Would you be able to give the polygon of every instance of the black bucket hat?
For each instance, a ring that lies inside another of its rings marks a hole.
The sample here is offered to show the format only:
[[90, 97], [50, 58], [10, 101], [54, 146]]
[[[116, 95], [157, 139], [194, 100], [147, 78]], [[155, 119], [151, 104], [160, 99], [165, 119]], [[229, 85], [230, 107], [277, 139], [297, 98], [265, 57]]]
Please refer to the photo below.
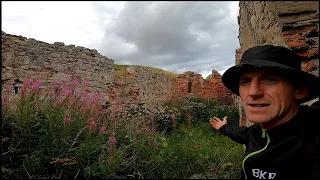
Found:
[[251, 70], [262, 68], [267, 68], [274, 69], [288, 78], [293, 82], [302, 82], [310, 85], [310, 91], [308, 95], [304, 98], [300, 100], [300, 104], [306, 102], [318, 97], [319, 95], [319, 90], [320, 82], [319, 77], [307, 72], [301, 70], [301, 57], [294, 52], [282, 46], [265, 45], [263, 46], [258, 46], [250, 48], [244, 52], [240, 63], [226, 70], [222, 77], [222, 82], [230, 91], [239, 96], [239, 78], [242, 73]]

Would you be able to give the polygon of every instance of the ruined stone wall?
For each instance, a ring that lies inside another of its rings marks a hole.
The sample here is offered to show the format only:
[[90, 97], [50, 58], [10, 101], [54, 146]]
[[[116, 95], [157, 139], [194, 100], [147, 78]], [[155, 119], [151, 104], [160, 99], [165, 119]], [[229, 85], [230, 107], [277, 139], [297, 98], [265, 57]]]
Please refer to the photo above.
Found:
[[133, 65], [126, 68], [123, 78], [117, 80], [118, 83], [114, 83], [113, 87], [117, 90], [114, 96], [109, 98], [112, 102], [112, 100], [121, 99], [125, 104], [136, 103], [145, 103], [151, 105], [161, 104], [163, 102], [173, 97], [174, 89], [174, 84], [176, 79], [168, 75], [158, 72], [156, 72], [148, 68], [140, 66]]
[[107, 93], [107, 84], [114, 81], [115, 74], [113, 65], [114, 61], [103, 56], [96, 51], [82, 47], [72, 45], [66, 46], [62, 43], [57, 42], [53, 44], [43, 42], [30, 38], [29, 39], [21, 36], [12, 35], [2, 32], [2, 87], [11, 84], [18, 84], [27, 79], [48, 81], [48, 84], [52, 83], [56, 80], [61, 80], [61, 82], [71, 81], [69, 79], [87, 80], [89, 85], [89, 91], [100, 92], [106, 97]]
[[135, 105], [142, 102], [151, 105], [155, 105], [173, 98], [181, 98], [187, 96], [193, 95], [206, 98], [213, 98], [225, 104], [232, 104], [231, 93], [222, 85], [221, 76], [217, 71], [213, 70], [211, 74], [205, 79], [199, 74], [190, 71], [180, 75], [177, 77], [155, 71], [151, 68], [141, 66], [131, 65], [126, 68], [123, 77], [119, 78], [115, 71], [114, 60], [101, 55], [98, 51], [77, 46], [71, 45], [66, 46], [64, 43], [58, 42], [51, 44], [30, 38], [8, 34], [2, 31], [2, 88], [10, 84], [17, 86], [22, 86], [23, 81], [27, 79], [45, 81], [44, 89], [48, 85], [52, 84], [57, 80], [61, 80], [62, 83], [70, 83], [73, 79], [82, 80], [86, 80], [89, 87], [86, 89], [92, 93], [99, 92], [103, 95], [103, 101], [108, 102], [111, 106], [123, 104]]
[[21, 86], [24, 80], [28, 79], [35, 80], [39, 80], [51, 84], [60, 79], [62, 83], [69, 82], [73, 79], [83, 80], [87, 80], [89, 85], [88, 90], [92, 92], [101, 92], [104, 100], [109, 102], [111, 105], [120, 102], [130, 104], [135, 104], [142, 102], [151, 104], [169, 99], [173, 96], [175, 79], [167, 75], [139, 66], [129, 66], [126, 70], [125, 75], [123, 79], [117, 79], [114, 67], [114, 60], [108, 58], [101, 55], [98, 51], [77, 46], [72, 45], [66, 46], [62, 43], [58, 42], [51, 44], [30, 38], [8, 34], [2, 31], [2, 88], [10, 84]]
[[[293, 50], [303, 58], [302, 69], [318, 76], [319, 76], [319, 2], [315, 1], [240, 1], [238, 6], [240, 6], [238, 19], [239, 29], [239, 40], [241, 48], [236, 50], [236, 64], [240, 63], [242, 53], [249, 48], [258, 45], [279, 45], [287, 47]], [[236, 97], [235, 100], [240, 112], [240, 125], [245, 126], [252, 125], [246, 119], [239, 97]], [[309, 105], [318, 99], [305, 103]]]
[[[174, 86], [175, 78], [173, 78], [167, 75], [157, 72], [155, 72], [149, 69], [137, 66], [133, 66], [136, 73], [139, 78], [136, 79], [137, 83], [136, 83], [140, 93], [141, 99], [142, 102], [151, 103], [162, 102], [173, 97], [174, 90]], [[150, 101], [152, 98], [152, 102]]]

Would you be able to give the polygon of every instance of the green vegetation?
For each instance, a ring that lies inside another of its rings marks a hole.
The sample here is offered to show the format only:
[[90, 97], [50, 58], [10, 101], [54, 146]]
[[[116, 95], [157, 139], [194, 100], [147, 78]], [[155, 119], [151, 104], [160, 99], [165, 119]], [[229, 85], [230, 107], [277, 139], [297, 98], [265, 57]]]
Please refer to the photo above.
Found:
[[[177, 78], [178, 76], [178, 74], [171, 72], [167, 71], [157, 68], [150, 67], [146, 66], [138, 66], [140, 67], [148, 69], [154, 72], [160, 73], [163, 74], [170, 76], [168, 77]], [[115, 69], [116, 73], [118, 79], [122, 79], [124, 76], [124, 74], [127, 68], [131, 66], [132, 65], [124, 65], [114, 64]]]
[[230, 107], [224, 107], [217, 104], [212, 100], [186, 98], [178, 101], [167, 102], [165, 106], [150, 108], [142, 104], [134, 107], [127, 106], [119, 111], [115, 109], [103, 109], [101, 97], [98, 93], [87, 94], [83, 83], [73, 80], [69, 83], [63, 84], [58, 81], [45, 90], [39, 89], [41, 82], [25, 80], [23, 86], [17, 95], [12, 90], [12, 86], [4, 87], [2, 94], [1, 123], [2, 163], [1, 167], [3, 179], [38, 178], [84, 178], [89, 179], [94, 178], [115, 179], [138, 178], [166, 179], [173, 178], [229, 178], [234, 179], [240, 177], [243, 150], [242, 146], [221, 135], [208, 124], [208, 117], [215, 114], [228, 115], [230, 124], [237, 119], [236, 114], [231, 115], [235, 110]]
[[152, 70], [150, 71], [156, 72], [167, 75], [170, 77], [175, 78], [177, 78], [179, 74], [178, 74], [171, 72], [167, 71], [157, 68], [145, 66], [146, 68]]
[[126, 69], [131, 65], [122, 65], [114, 64], [114, 68], [116, 73], [116, 75], [118, 79], [122, 79], [124, 77]]

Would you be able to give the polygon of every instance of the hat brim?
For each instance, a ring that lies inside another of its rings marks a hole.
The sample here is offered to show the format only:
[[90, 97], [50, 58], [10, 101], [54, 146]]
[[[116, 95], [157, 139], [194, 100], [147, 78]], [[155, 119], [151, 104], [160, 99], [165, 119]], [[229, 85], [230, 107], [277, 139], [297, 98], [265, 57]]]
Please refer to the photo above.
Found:
[[232, 67], [225, 71], [225, 72], [222, 77], [222, 81], [223, 83], [230, 91], [239, 96], [239, 78], [242, 73], [252, 69], [252, 70], [261, 68], [261, 69], [265, 68], [269, 68], [274, 69], [287, 75], [291, 78], [298, 78], [302, 80], [302, 81], [310, 86], [310, 91], [306, 97], [300, 100], [300, 104], [311, 100], [318, 97], [320, 88], [319, 87], [320, 82], [319, 77], [316, 76], [310, 73], [302, 71], [298, 69], [295, 69], [285, 65], [275, 62], [267, 60], [256, 60], [252, 62], [249, 62], [251, 61], [241, 63]]

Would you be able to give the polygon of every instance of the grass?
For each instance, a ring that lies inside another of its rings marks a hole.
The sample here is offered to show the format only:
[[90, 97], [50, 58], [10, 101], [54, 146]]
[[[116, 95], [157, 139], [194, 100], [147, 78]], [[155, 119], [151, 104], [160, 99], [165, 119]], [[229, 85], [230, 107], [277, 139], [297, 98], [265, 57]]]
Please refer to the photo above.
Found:
[[[167, 75], [172, 78], [177, 78], [179, 74], [178, 74], [171, 72], [167, 71], [157, 68], [145, 66], [138, 66], [140, 67], [151, 70], [153, 72], [159, 73], [162, 74]], [[124, 74], [127, 68], [131, 66], [132, 65], [122, 65], [116, 64], [114, 65], [116, 74], [118, 79], [123, 79], [123, 78], [125, 74]]]
[[124, 65], [114, 64], [114, 68], [116, 73], [116, 77], [119, 79], [123, 79], [123, 78], [125, 74], [126, 69], [131, 66], [129, 65]]
[[179, 74], [167, 71], [157, 68], [145, 66], [142, 67], [144, 67], [151, 70], [151, 71], [167, 75], [172, 78], [177, 78]]
[[168, 145], [165, 150], [163, 150], [164, 155], [162, 157], [166, 163], [166, 166], [162, 166], [164, 174], [164, 178], [188, 178], [192, 177], [207, 178], [217, 178], [221, 179], [226, 178], [239, 178], [240, 172], [241, 172], [242, 146], [233, 142], [229, 139], [214, 132], [207, 123], [201, 123], [188, 129], [187, 126], [181, 126], [178, 132], [168, 137]]
[[2, 162], [1, 169], [3, 179], [42, 178], [81, 178], [89, 179], [94, 178], [115, 179], [138, 178], [163, 179], [176, 178], [200, 178], [204, 179], [219, 178], [239, 178], [241, 170], [241, 160], [243, 156], [243, 150], [242, 146], [221, 135], [215, 130], [210, 127], [206, 116], [199, 116], [203, 113], [229, 114], [233, 112], [232, 107], [226, 108], [211, 101], [197, 101], [195, 105], [191, 101], [178, 103], [168, 102], [166, 106], [151, 109], [146, 106], [135, 107], [124, 109], [120, 112], [102, 108], [102, 99], [98, 93], [88, 94], [85, 90], [87, 85], [78, 79], [70, 79], [70, 82], [63, 83], [59, 82], [49, 85], [47, 89], [41, 90], [39, 81], [25, 80], [23, 87], [16, 95], [11, 86], [3, 88], [2, 92], [1, 119], [1, 133]]

